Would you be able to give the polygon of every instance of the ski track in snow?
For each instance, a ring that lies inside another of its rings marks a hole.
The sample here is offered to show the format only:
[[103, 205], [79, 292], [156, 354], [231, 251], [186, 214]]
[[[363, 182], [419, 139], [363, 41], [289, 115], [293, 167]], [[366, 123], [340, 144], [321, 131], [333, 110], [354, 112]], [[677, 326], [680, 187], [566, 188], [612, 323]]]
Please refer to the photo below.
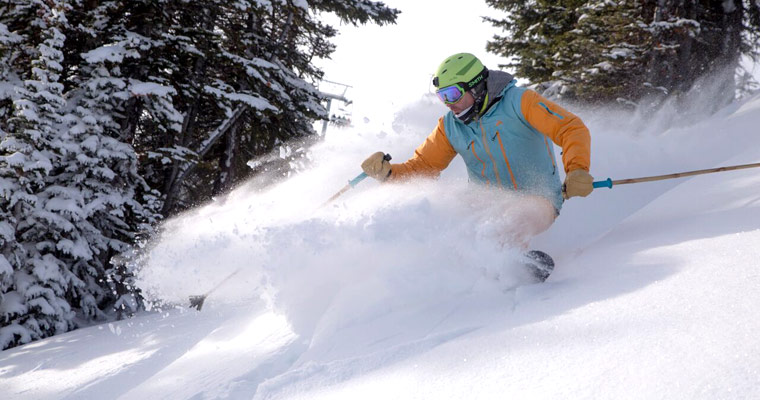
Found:
[[[325, 208], [318, 206], [356, 174], [363, 156], [381, 148], [404, 160], [434, 124], [438, 106], [426, 99], [399, 112], [393, 132], [364, 130], [331, 132], [312, 152], [313, 168], [268, 189], [249, 184], [212, 204], [168, 222], [160, 239], [154, 242], [140, 276], [140, 285], [162, 305], [133, 319], [78, 330], [0, 353], [0, 391], [6, 399], [175, 399], [508, 398], [753, 398], [760, 378], [760, 322], [752, 316], [759, 301], [760, 175], [754, 169], [669, 181], [596, 190], [588, 199], [568, 201], [553, 228], [535, 239], [532, 247], [546, 250], [557, 260], [557, 270], [545, 284], [518, 286], [522, 279], [514, 269], [517, 252], [501, 242], [520, 224], [519, 215], [531, 206], [518, 197], [471, 190], [466, 184], [464, 167], [457, 159], [438, 181], [382, 186], [368, 180]], [[648, 125], [629, 116], [630, 126], [620, 128], [620, 115], [593, 114], [586, 119], [593, 133], [592, 173], [616, 179], [760, 161], [756, 130], [760, 122], [760, 96], [730, 107], [695, 125], [661, 132], [642, 129]], [[208, 298], [202, 312], [185, 309], [188, 296], [205, 292], [239, 267], [243, 272]]]

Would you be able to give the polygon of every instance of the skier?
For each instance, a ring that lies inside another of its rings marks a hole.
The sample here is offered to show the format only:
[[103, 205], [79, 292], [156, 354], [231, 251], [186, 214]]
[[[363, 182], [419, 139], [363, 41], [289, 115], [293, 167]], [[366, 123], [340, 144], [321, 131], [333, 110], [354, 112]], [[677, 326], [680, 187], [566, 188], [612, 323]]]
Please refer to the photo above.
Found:
[[[530, 213], [525, 224], [521, 228], [529, 235], [512, 244], [527, 248], [529, 238], [548, 229], [559, 214], [564, 199], [579, 196], [586, 197], [593, 189], [593, 177], [589, 174], [590, 160], [590, 134], [581, 119], [533, 91], [517, 86], [514, 77], [506, 72], [487, 69], [476, 56], [468, 53], [459, 53], [446, 58], [439, 66], [433, 80], [437, 96], [451, 110], [440, 119], [435, 129], [415, 151], [414, 155], [404, 163], [390, 164], [381, 152], [374, 153], [362, 163], [362, 169], [369, 176], [383, 182], [403, 180], [415, 176], [437, 177], [459, 153], [467, 167], [469, 180], [523, 193], [539, 211]], [[526, 253], [527, 265], [539, 281], [544, 281], [553, 270], [554, 262], [546, 253], [534, 250]], [[549, 140], [561, 146], [563, 166], [566, 173], [564, 184], [560, 183], [553, 147]]]

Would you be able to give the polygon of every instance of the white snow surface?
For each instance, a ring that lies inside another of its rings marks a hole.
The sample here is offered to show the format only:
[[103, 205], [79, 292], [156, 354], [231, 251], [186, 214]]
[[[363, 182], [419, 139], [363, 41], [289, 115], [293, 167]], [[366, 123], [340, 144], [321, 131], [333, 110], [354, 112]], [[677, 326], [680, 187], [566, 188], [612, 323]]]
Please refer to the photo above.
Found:
[[[760, 318], [755, 317], [760, 299], [760, 170], [751, 169], [597, 190], [588, 198], [568, 200], [554, 226], [531, 244], [553, 255], [558, 267], [544, 284], [525, 284], [516, 260], [519, 251], [504, 245], [533, 207], [527, 198], [469, 187], [462, 162], [458, 158], [439, 180], [382, 186], [369, 178], [324, 208], [320, 205], [360, 172], [359, 163], [377, 149], [391, 153], [397, 161], [406, 159], [434, 126], [443, 107], [427, 97], [398, 111], [392, 129], [377, 130], [367, 125], [329, 131], [325, 141], [310, 151], [312, 167], [273, 186], [261, 188], [253, 181], [211, 204], [169, 221], [151, 245], [138, 282], [155, 306], [132, 319], [81, 329], [0, 353], [0, 392], [4, 399], [497, 399], [509, 398], [757, 399], [760, 376]], [[592, 173], [598, 179], [619, 179], [760, 161], [760, 96], [727, 107], [709, 119], [666, 129], [671, 112], [641, 116], [597, 110], [576, 110], [592, 130]], [[208, 297], [202, 311], [188, 309], [187, 296], [205, 293], [239, 268], [240, 272]]]

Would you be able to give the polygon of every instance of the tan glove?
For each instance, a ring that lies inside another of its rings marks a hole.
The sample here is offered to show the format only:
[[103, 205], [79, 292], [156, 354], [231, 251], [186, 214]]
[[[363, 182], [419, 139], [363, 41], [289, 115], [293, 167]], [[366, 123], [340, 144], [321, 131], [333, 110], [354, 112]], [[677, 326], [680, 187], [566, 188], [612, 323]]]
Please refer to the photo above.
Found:
[[366, 159], [361, 165], [362, 170], [369, 176], [380, 181], [385, 181], [389, 177], [391, 170], [391, 166], [383, 152], [376, 152]]
[[586, 171], [582, 169], [577, 169], [569, 172], [566, 176], [562, 190], [564, 199], [568, 199], [576, 196], [587, 197], [593, 190], [593, 177]]

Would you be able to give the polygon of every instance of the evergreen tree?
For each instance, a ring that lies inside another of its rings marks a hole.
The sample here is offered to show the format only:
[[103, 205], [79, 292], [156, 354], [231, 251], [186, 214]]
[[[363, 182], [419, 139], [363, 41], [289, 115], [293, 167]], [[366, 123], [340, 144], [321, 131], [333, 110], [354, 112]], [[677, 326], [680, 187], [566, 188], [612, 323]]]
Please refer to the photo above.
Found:
[[[23, 83], [18, 75], [15, 65], [17, 60], [23, 55], [20, 44], [24, 42], [24, 38], [12, 30], [6, 23], [13, 23], [24, 22], [19, 15], [9, 15], [0, 20], [0, 197], [1, 203], [0, 212], [0, 306], [12, 286], [14, 275], [14, 267], [22, 264], [25, 258], [23, 249], [15, 239], [15, 229], [16, 223], [12, 211], [8, 207], [9, 203], [8, 198], [20, 189], [20, 183], [16, 177], [15, 171], [9, 168], [6, 158], [15, 147], [21, 150], [27, 149], [26, 153], [22, 152], [16, 157], [20, 166], [25, 164], [20, 158], [31, 154], [31, 145], [25, 137], [19, 141], [12, 138], [9, 142], [8, 133], [15, 130], [11, 117], [14, 113], [14, 101], [18, 99], [18, 88], [23, 87]], [[10, 312], [9, 307], [1, 307], [0, 316], [3, 326], [7, 324]]]
[[317, 19], [319, 12], [333, 12], [349, 23], [393, 23], [398, 11], [368, 0], [306, 2], [295, 0], [277, 2], [200, 0], [190, 5], [184, 0], [34, 0], [0, 5], [0, 259], [0, 349], [75, 328], [75, 320], [91, 321], [131, 314], [140, 307], [139, 289], [134, 287], [133, 257], [141, 240], [150, 234], [161, 213], [170, 214], [223, 192], [251, 173], [246, 161], [292, 139], [314, 137], [313, 120], [326, 117], [315, 83], [323, 74], [311, 62], [314, 57], [328, 57], [335, 47], [328, 41], [337, 32]]
[[131, 137], [140, 132], [135, 150], [150, 157], [141, 164], [141, 173], [150, 185], [162, 193], [164, 201], [162, 213], [166, 215], [196, 204], [224, 191], [251, 174], [247, 162], [252, 158], [270, 151], [277, 145], [292, 139], [314, 136], [312, 122], [319, 118], [327, 118], [320, 95], [314, 84], [322, 75], [310, 62], [315, 57], [327, 57], [334, 49], [328, 40], [336, 31], [318, 21], [316, 12], [335, 12], [345, 21], [356, 23], [371, 21], [378, 23], [394, 22], [397, 12], [379, 3], [364, 0], [315, 2], [307, 7], [305, 2], [289, 1], [267, 4], [252, 0], [229, 3], [208, 0], [191, 9], [182, 2], [166, 0], [160, 7], [151, 2], [125, 3], [118, 14], [120, 31], [114, 33], [110, 43], [127, 36], [141, 43], [133, 49], [142, 56], [121, 62], [120, 70], [134, 82], [151, 82], [155, 90], [137, 98], [132, 98], [122, 123]]
[[508, 59], [510, 63], [500, 66], [514, 68], [518, 76], [527, 78], [534, 82], [547, 82], [553, 80], [555, 71], [561, 71], [560, 66], [572, 63], [574, 58], [565, 48], [565, 40], [570, 34], [581, 15], [579, 8], [585, 4], [586, 0], [573, 0], [551, 1], [540, 0], [532, 2], [509, 0], [487, 0], [490, 6], [508, 12], [508, 17], [502, 20], [483, 18], [487, 21], [507, 32], [507, 36], [494, 36], [494, 40], [487, 44], [487, 49]]
[[564, 93], [587, 102], [606, 103], [617, 101], [628, 103], [652, 93], [657, 93], [658, 88], [642, 82], [642, 77], [647, 76], [647, 65], [640, 60], [646, 59], [652, 46], [651, 37], [641, 31], [642, 24], [638, 17], [640, 5], [638, 0], [623, 0], [616, 2], [601, 0], [589, 1], [579, 9], [581, 14], [574, 28], [567, 36], [568, 52], [573, 55], [569, 62], [562, 64], [553, 74], [555, 79], [559, 76]]
[[122, 261], [112, 266], [111, 259], [118, 254], [123, 259], [138, 243], [141, 235], [147, 235], [158, 218], [158, 201], [137, 171], [138, 164], [135, 151], [129, 144], [119, 141], [120, 127], [113, 119], [114, 111], [121, 111], [115, 99], [125, 96], [123, 80], [110, 76], [102, 61], [89, 57], [90, 63], [84, 69], [88, 78], [73, 93], [76, 100], [71, 102], [71, 110], [65, 117], [66, 127], [63, 134], [69, 145], [57, 174], [53, 177], [54, 187], [65, 187], [71, 193], [76, 193], [78, 202], [82, 204], [77, 213], [68, 215], [82, 241], [87, 243], [88, 251], [81, 254], [69, 252], [67, 262], [82, 285], [74, 286], [71, 301], [88, 318], [102, 317], [101, 311], [135, 312], [140, 301], [135, 296], [135, 288], [128, 287], [133, 274]]
[[56, 212], [66, 207], [65, 202], [57, 203], [48, 188], [47, 180], [61, 156], [62, 144], [56, 138], [57, 126], [62, 122], [63, 86], [60, 82], [63, 56], [61, 51], [65, 38], [61, 31], [66, 26], [65, 3], [34, 1], [32, 5], [16, 14], [30, 24], [21, 36], [20, 46], [24, 56], [30, 59], [31, 72], [17, 74], [28, 78], [23, 81], [23, 87], [16, 87], [19, 96], [13, 101], [15, 110], [0, 145], [0, 179], [3, 231], [0, 247], [5, 262], [0, 262], [6, 271], [9, 264], [13, 272], [9, 284], [5, 287], [0, 308], [0, 318], [3, 322], [0, 332], [0, 347], [4, 348], [69, 330], [73, 325], [74, 313], [65, 298], [69, 284], [74, 278], [63, 261], [56, 256], [56, 246], [62, 238], [58, 235], [74, 228]]
[[[66, 17], [71, 7], [67, 2], [41, 1], [15, 8], [3, 16], [15, 17], [11, 23], [17, 30], [4, 36], [16, 47], [2, 47], [7, 60], [17, 61], [3, 64], [8, 76], [19, 77], [13, 80], [15, 97], [7, 94], [5, 102], [11, 100], [15, 108], [14, 114], [3, 127], [3, 139], [0, 145], [0, 198], [3, 222], [0, 226], [0, 277], [2, 284], [0, 303], [0, 347], [4, 348], [66, 331], [75, 327], [74, 317], [92, 321], [112, 310], [119, 313], [136, 311], [139, 302], [135, 287], [129, 287], [133, 272], [124, 263], [114, 264], [110, 262], [114, 255], [129, 254], [140, 232], [148, 232], [156, 217], [150, 197], [139, 197], [149, 190], [137, 173], [137, 162], [134, 151], [130, 146], [117, 140], [116, 127], [112, 120], [114, 91], [106, 89], [113, 82], [98, 74], [98, 68], [67, 68], [71, 59], [65, 60], [65, 32], [72, 36], [73, 29]], [[81, 89], [69, 90], [69, 103], [64, 100], [63, 73], [69, 73], [67, 81], [75, 81], [83, 69], [92, 73]]]
[[756, 2], [745, 0], [706, 1], [702, 0], [677, 1], [667, 0], [593, 0], [557, 3], [542, 1], [528, 3], [510, 0], [488, 0], [490, 6], [511, 12], [504, 20], [486, 19], [506, 32], [508, 36], [498, 36], [486, 46], [488, 50], [509, 58], [518, 75], [529, 79], [543, 89], [550, 88], [549, 94], [590, 102], [620, 101], [633, 104], [645, 98], [684, 94], [706, 78], [719, 83], [717, 107], [733, 99], [736, 89], [745, 90], [748, 85], [735, 86], [735, 73], [746, 75], [739, 68], [740, 57], [745, 54], [756, 58], [760, 7]]

